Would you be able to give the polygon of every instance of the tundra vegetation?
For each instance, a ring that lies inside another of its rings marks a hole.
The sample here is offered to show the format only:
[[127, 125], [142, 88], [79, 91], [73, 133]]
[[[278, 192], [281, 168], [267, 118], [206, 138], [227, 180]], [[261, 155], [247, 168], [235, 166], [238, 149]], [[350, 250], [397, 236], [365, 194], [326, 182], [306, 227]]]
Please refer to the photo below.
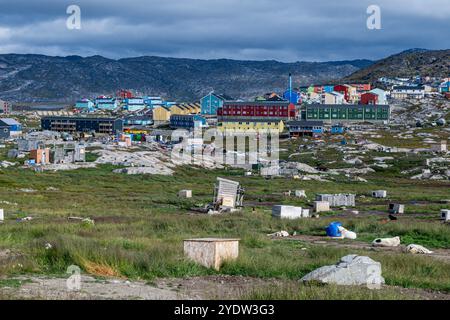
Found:
[[[402, 244], [421, 244], [432, 250], [450, 250], [450, 228], [439, 220], [439, 211], [448, 207], [440, 201], [450, 198], [450, 181], [426, 180], [412, 180], [400, 172], [424, 162], [420, 155], [397, 155], [390, 167], [377, 170], [364, 176], [369, 182], [357, 182], [342, 178], [329, 182], [296, 180], [292, 178], [274, 178], [269, 180], [259, 176], [245, 176], [243, 170], [229, 168], [212, 170], [188, 167], [177, 167], [173, 176], [116, 174], [111, 172], [118, 167], [103, 164], [95, 168], [53, 172], [37, 172], [17, 167], [4, 168], [0, 172], [0, 200], [5, 211], [5, 221], [0, 227], [0, 250], [10, 250], [13, 254], [7, 259], [0, 259], [0, 287], [23, 285], [16, 277], [27, 275], [65, 276], [68, 265], [79, 265], [84, 273], [100, 278], [115, 277], [126, 279], [152, 281], [158, 278], [174, 278], [219, 275], [242, 276], [287, 281], [288, 285], [265, 287], [243, 294], [242, 298], [261, 299], [397, 299], [414, 297], [393, 288], [417, 289], [450, 294], [450, 259], [440, 260], [423, 256], [330, 245], [320, 245], [296, 239], [270, 239], [267, 234], [282, 230], [303, 235], [323, 236], [325, 227], [331, 222], [338, 220], [348, 229], [358, 233], [358, 240], [369, 244], [377, 237], [401, 236]], [[378, 292], [359, 287], [348, 291], [344, 288], [314, 284], [300, 285], [297, 280], [318, 267], [337, 263], [342, 256], [353, 253], [365, 255], [381, 263], [387, 287]], [[275, 204], [286, 204], [307, 207], [317, 193], [357, 193], [357, 210], [367, 214], [353, 215], [345, 214], [340, 210], [322, 214], [319, 219], [279, 220], [271, 218], [271, 207]], [[195, 237], [225, 237], [240, 238], [240, 256], [236, 261], [227, 263], [218, 271], [207, 269], [188, 260], [183, 255], [183, 239]], [[194, 213], [190, 208], [211, 202], [215, 177], [224, 177], [238, 181], [245, 187], [244, 209], [238, 213], [211, 216]], [[370, 198], [370, 191], [380, 189], [388, 190], [389, 198], [406, 205], [406, 214], [397, 221], [386, 221], [388, 200]], [[314, 159], [300, 154], [296, 160], [317, 166], [338, 156], [330, 151], [316, 153]], [[283, 191], [305, 189], [308, 199], [283, 196]], [[68, 220], [69, 216], [88, 217], [96, 222], [92, 225]], [[193, 199], [179, 199], [176, 194], [183, 189], [193, 190]], [[281, 146], [287, 151], [280, 156], [285, 159], [298, 147], [295, 143]], [[382, 152], [369, 152], [363, 157], [384, 156]], [[17, 222], [16, 218], [33, 217], [31, 221]], [[4, 160], [7, 150], [1, 149], [0, 158]], [[338, 161], [331, 166], [345, 166]], [[95, 155], [89, 155], [88, 159], [95, 160]], [[351, 240], [341, 240], [345, 243], [351, 244]]]

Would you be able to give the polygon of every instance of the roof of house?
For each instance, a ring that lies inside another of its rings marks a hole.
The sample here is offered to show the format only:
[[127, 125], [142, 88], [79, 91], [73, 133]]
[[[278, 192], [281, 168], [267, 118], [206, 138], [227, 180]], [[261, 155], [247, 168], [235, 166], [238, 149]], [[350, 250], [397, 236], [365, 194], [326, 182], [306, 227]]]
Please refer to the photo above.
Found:
[[323, 121], [309, 121], [306, 120], [302, 121], [291, 121], [287, 123], [289, 127], [290, 126], [323, 126]]
[[156, 106], [152, 109], [155, 110], [159, 108], [161, 108], [169, 112], [172, 111], [168, 108], [170, 107], [159, 105], [160, 106]]
[[423, 90], [424, 88], [424, 86], [395, 86], [394, 85], [393, 90]]
[[115, 118], [99, 116], [90, 116], [86, 117], [82, 116], [75, 117], [77, 116], [46, 116], [41, 118], [41, 120], [67, 120], [86, 121], [111, 121], [124, 120], [121, 118]]
[[247, 119], [243, 118], [227, 118], [229, 117], [220, 119], [219, 118], [219, 122], [259, 122], [257, 123], [266, 122], [282, 122], [282, 120], [273, 118], [251, 118]]
[[310, 104], [305, 106], [308, 108], [335, 108], [339, 109], [356, 108], [354, 109], [360, 108], [358, 109], [367, 108], [378, 108], [376, 107], [383, 108], [387, 108], [390, 106], [388, 105], [372, 104], [366, 105], [346, 104], [319, 104], [315, 103], [317, 104]]
[[288, 105], [291, 103], [288, 101], [285, 100], [281, 101], [229, 101], [224, 104], [227, 105], [231, 105], [248, 106], [252, 106], [271, 105], [276, 105], [274, 106], [281, 105]]
[[14, 125], [22, 125], [19, 122], [14, 119], [10, 118], [0, 118], [0, 122], [1, 121], [7, 125], [11, 126]]
[[210, 95], [210, 94], [215, 96], [220, 99], [226, 101], [230, 101], [235, 99], [233, 98], [232, 97], [225, 94], [220, 94], [213, 92], [210, 93], [200, 99], [202, 100]]

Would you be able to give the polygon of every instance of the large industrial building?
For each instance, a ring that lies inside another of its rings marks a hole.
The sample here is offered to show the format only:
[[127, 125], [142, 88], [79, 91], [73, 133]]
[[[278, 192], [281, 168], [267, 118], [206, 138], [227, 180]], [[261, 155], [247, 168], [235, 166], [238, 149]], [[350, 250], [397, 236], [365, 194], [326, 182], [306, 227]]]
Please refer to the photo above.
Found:
[[10, 118], [0, 118], [0, 138], [4, 139], [13, 137], [18, 136], [22, 134], [22, 125], [14, 119]]
[[301, 114], [302, 119], [307, 120], [320, 120], [326, 123], [341, 122], [374, 122], [389, 121], [390, 117], [390, 105], [365, 105], [343, 104], [339, 105], [315, 104], [310, 105], [305, 105]]
[[295, 105], [287, 101], [266, 101], [244, 102], [236, 102], [226, 101], [222, 107], [218, 109], [218, 121], [224, 120], [227, 118], [239, 118], [243, 120], [262, 119], [274, 119], [286, 121], [296, 118], [296, 112]]
[[61, 117], [55, 116], [53, 117], [43, 117], [41, 120], [41, 126], [42, 130], [47, 130], [61, 132], [93, 132], [108, 134], [115, 134], [123, 131], [123, 119], [117, 118], [89, 117]]

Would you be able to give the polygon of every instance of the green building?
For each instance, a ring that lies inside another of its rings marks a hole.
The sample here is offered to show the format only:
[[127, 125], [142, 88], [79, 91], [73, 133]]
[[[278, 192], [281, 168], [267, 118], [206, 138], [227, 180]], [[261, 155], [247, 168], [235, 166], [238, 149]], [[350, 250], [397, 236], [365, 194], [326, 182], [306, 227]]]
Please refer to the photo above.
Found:
[[349, 122], [365, 121], [370, 122], [389, 121], [390, 117], [390, 105], [363, 105], [341, 104], [337, 105], [329, 104], [312, 104], [303, 106], [304, 110], [302, 114], [306, 120], [318, 120], [331, 122], [335, 121], [342, 122], [348, 121]]

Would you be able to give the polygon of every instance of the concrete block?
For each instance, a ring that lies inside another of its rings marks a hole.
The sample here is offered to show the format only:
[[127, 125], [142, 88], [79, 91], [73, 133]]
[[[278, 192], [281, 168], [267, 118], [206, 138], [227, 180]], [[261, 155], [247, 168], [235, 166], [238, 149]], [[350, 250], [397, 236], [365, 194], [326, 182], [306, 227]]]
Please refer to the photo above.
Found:
[[389, 213], [394, 214], [403, 214], [404, 212], [405, 206], [402, 204], [390, 203], [389, 206]]
[[372, 197], [377, 198], [386, 198], [387, 196], [387, 191], [385, 190], [375, 190], [377, 191], [372, 191]]
[[3, 222], [4, 220], [4, 209], [0, 209], [0, 222]]
[[179, 190], [178, 197], [183, 198], [192, 198], [192, 190], [181, 190], [180, 192]]
[[279, 205], [275, 205], [272, 209], [272, 216], [276, 218], [289, 219], [295, 219], [302, 218], [302, 208], [300, 207], [291, 206]]
[[310, 216], [310, 210], [308, 209], [303, 209], [302, 212], [302, 217], [305, 218], [309, 218]]
[[353, 194], [317, 194], [316, 196], [316, 200], [319, 201], [328, 201], [331, 207], [336, 207], [347, 206], [351, 207], [355, 206], [355, 195]]
[[318, 213], [321, 212], [325, 212], [330, 211], [330, 203], [327, 201], [314, 201], [314, 212]]
[[194, 261], [208, 268], [213, 268], [218, 271], [223, 263], [223, 262], [237, 259], [239, 254], [239, 239], [231, 239], [209, 238], [203, 238], [199, 239], [190, 239], [184, 240], [184, 251], [185, 255]]
[[448, 209], [442, 209], [441, 212], [441, 219], [443, 219], [445, 221], [450, 221], [450, 210]]
[[295, 190], [295, 197], [304, 198], [308, 197], [306, 195], [306, 194], [305, 190]]

